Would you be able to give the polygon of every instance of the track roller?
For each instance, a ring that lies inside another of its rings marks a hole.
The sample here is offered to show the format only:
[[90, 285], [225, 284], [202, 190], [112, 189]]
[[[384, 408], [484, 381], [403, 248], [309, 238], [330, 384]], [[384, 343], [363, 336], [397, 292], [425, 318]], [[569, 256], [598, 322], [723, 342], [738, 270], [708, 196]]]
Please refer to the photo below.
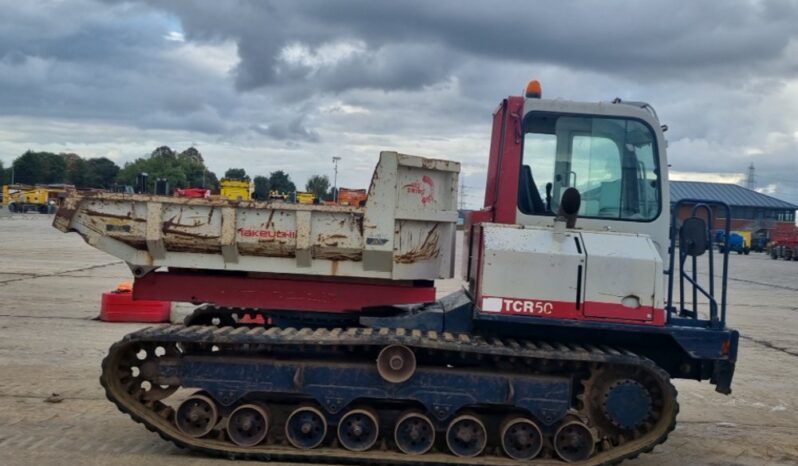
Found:
[[428, 417], [416, 411], [411, 411], [402, 414], [396, 424], [394, 435], [395, 442], [400, 451], [409, 455], [422, 455], [431, 449], [435, 440], [435, 432], [434, 425]]
[[263, 406], [255, 404], [243, 404], [235, 409], [229, 416], [227, 424], [227, 433], [232, 442], [239, 446], [246, 447], [254, 446], [260, 443], [266, 438], [270, 425], [270, 417], [267, 409]]
[[375, 445], [379, 434], [379, 423], [376, 415], [372, 410], [359, 408], [351, 410], [344, 415], [339, 422], [337, 430], [339, 443], [345, 448], [352, 451], [366, 451]]
[[175, 422], [179, 430], [185, 434], [197, 438], [202, 437], [211, 432], [218, 420], [218, 412], [215, 402], [210, 398], [204, 395], [193, 395], [181, 403], [175, 413]]
[[503, 450], [510, 458], [518, 460], [530, 460], [537, 456], [541, 451], [543, 444], [543, 437], [540, 429], [532, 420], [522, 417], [510, 417], [503, 422], [501, 432], [501, 445]]
[[322, 412], [315, 408], [310, 406], [301, 406], [293, 411], [289, 416], [286, 423], [285, 432], [287, 438], [294, 447], [301, 449], [310, 449], [318, 447], [323, 441], [327, 433], [327, 422]]
[[453, 420], [448, 426], [446, 434], [446, 442], [451, 452], [457, 456], [464, 457], [473, 457], [478, 455], [484, 450], [487, 440], [487, 434], [485, 426], [477, 417], [470, 415], [461, 415]]
[[570, 421], [562, 425], [557, 431], [554, 437], [554, 447], [557, 454], [560, 458], [567, 462], [576, 462], [585, 460], [592, 456], [595, 446], [595, 439], [590, 429], [584, 423], [577, 421]]
[[390, 345], [383, 348], [379, 354], [377, 360], [377, 366], [380, 376], [385, 380], [391, 383], [401, 383], [410, 379], [416, 370], [416, 359], [412, 350], [406, 346], [402, 345]]

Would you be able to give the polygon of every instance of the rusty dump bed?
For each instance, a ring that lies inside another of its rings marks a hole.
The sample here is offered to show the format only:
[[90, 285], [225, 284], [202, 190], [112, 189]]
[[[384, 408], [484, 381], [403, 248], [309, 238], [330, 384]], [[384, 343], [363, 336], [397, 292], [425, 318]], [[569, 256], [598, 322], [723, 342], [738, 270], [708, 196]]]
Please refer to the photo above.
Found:
[[459, 163], [382, 151], [370, 185], [367, 202], [364, 207], [295, 204], [278, 201], [260, 202], [104, 193], [68, 195], [55, 217], [54, 226], [63, 232], [76, 231], [92, 246], [126, 261], [137, 275], [162, 267], [401, 280], [428, 280], [452, 277]]

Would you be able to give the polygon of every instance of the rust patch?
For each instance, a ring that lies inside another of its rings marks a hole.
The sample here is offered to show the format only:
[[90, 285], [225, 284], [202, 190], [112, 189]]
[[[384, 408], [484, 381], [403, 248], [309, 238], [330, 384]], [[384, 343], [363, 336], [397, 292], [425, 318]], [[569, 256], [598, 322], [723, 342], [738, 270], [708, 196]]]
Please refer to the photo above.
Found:
[[362, 237], [364, 234], [364, 218], [363, 216], [359, 216], [357, 217], [356, 218], [356, 225], [359, 232]]
[[170, 252], [183, 252], [194, 253], [217, 254], [221, 252], [221, 248], [217, 245], [212, 245], [195, 243], [191, 242], [191, 243], [171, 243], [167, 249]]
[[426, 260], [438, 257], [440, 252], [439, 243], [439, 235], [436, 230], [438, 225], [436, 223], [429, 231], [421, 245], [417, 248], [395, 257], [393, 262], [404, 264], [410, 264], [422, 260]]
[[239, 243], [239, 253], [243, 255], [267, 257], [282, 257], [286, 258], [295, 257], [295, 252], [293, 248], [287, 246], [281, 242], [260, 242], [256, 243]]
[[77, 211], [77, 208], [68, 208], [61, 206], [57, 211], [53, 221], [53, 226], [59, 230], [66, 233], [68, 231], [71, 220], [74, 216]]
[[269, 217], [265, 225], [266, 230], [267, 229], [271, 228], [272, 223], [274, 214], [275, 214], [275, 210], [273, 208], [270, 212]]
[[324, 249], [318, 246], [313, 246], [311, 249], [313, 259], [322, 259], [334, 261], [341, 261], [358, 262], [362, 260], [362, 251], [340, 248], [328, 249]]
[[348, 238], [348, 236], [343, 234], [332, 234], [328, 235], [322, 234], [318, 234], [317, 242], [326, 246], [336, 247], [339, 244], [339, 240]]
[[334, 261], [341, 261], [360, 262], [362, 259], [362, 255], [359, 253], [353, 253], [349, 254], [341, 253], [328, 253], [324, 254], [317, 255], [319, 256], [314, 255], [314, 259], [324, 259]]
[[181, 228], [197, 228], [205, 225], [199, 220], [194, 218], [193, 224], [184, 224], [181, 222], [182, 218], [182, 208], [181, 212], [178, 217], [173, 217], [170, 219], [163, 222], [163, 227], [164, 231], [165, 231], [174, 227]]
[[88, 216], [110, 218], [122, 220], [128, 220], [136, 222], [146, 222], [146, 219], [132, 217], [131, 213], [126, 214], [128, 215], [123, 215], [107, 213], [87, 209], [83, 212]]
[[165, 234], [170, 234], [178, 236], [206, 240], [218, 240], [220, 236], [212, 236], [204, 235], [177, 230], [172, 228], [168, 228], [165, 223], [161, 231]]

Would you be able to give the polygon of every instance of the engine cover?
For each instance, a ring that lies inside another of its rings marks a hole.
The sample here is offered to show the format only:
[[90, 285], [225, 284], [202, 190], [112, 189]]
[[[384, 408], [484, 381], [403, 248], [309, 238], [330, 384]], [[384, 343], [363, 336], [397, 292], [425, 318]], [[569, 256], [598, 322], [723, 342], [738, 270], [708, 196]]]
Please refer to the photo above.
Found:
[[476, 288], [477, 304], [479, 313], [521, 315], [549, 318], [593, 320], [660, 325], [664, 325], [663, 296], [663, 268], [660, 256], [655, 246], [648, 236], [610, 232], [594, 232], [513, 225], [483, 224], [480, 228]]

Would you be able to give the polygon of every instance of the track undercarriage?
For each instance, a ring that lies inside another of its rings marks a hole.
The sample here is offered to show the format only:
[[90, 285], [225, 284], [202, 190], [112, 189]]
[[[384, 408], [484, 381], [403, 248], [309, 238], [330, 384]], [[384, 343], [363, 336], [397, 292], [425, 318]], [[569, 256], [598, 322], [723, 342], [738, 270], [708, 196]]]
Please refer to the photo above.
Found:
[[132, 333], [113, 346], [103, 363], [101, 381], [108, 397], [122, 411], [179, 446], [223, 456], [316, 463], [378, 464], [546, 464], [550, 463], [609, 464], [649, 451], [672, 431], [679, 405], [668, 375], [650, 360], [619, 348], [538, 341], [487, 338], [474, 335], [381, 328], [283, 328], [266, 325], [242, 325], [235, 321], [221, 322], [206, 312], [202, 319], [192, 319], [209, 325], [165, 325]]

